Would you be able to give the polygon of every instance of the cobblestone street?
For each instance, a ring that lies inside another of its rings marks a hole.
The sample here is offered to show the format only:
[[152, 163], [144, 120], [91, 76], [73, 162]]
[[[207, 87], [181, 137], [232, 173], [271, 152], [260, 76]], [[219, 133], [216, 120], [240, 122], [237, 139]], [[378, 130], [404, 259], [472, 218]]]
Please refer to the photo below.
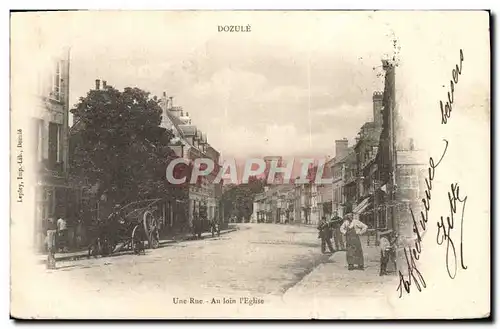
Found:
[[[358, 289], [368, 291], [365, 281], [375, 283], [372, 290], [376, 293], [385, 279], [375, 275], [378, 264], [367, 262], [366, 272], [348, 271], [345, 267], [345, 253], [340, 252], [332, 256], [320, 254], [318, 233], [315, 227], [266, 224], [242, 224], [237, 231], [213, 238], [175, 243], [156, 250], [148, 250], [145, 256], [127, 255], [59, 262], [57, 270], [47, 271], [39, 264], [40, 277], [32, 291], [38, 291], [25, 302], [36, 305], [36, 313], [56, 315], [84, 316], [89, 313], [95, 316], [114, 314], [118, 316], [130, 316], [132, 312], [141, 310], [141, 316], [159, 316], [165, 313], [171, 315], [185, 307], [193, 307], [191, 297], [206, 305], [217, 302], [211, 298], [226, 300], [233, 298], [240, 304], [239, 298], [245, 297], [261, 299], [267, 303], [279, 303], [285, 307], [289, 299], [310, 300], [327, 296], [353, 295]], [[205, 307], [198, 310], [208, 316], [217, 317], [217, 312]], [[174, 298], [187, 301], [187, 305], [174, 305]], [[270, 313], [278, 315], [274, 305]]]

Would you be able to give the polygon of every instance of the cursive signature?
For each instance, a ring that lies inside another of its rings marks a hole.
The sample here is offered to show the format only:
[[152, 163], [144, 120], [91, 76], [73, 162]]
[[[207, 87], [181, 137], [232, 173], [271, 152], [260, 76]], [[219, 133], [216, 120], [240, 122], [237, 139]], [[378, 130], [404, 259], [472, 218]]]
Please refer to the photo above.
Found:
[[449, 118], [450, 118], [452, 110], [452, 106], [454, 102], [454, 95], [455, 85], [458, 84], [459, 77], [462, 73], [462, 64], [464, 60], [463, 51], [464, 50], [460, 49], [460, 62], [455, 67], [452, 71], [452, 80], [450, 80], [450, 91], [447, 92], [448, 100], [443, 107], [443, 101], [440, 101], [441, 119], [441, 124], [447, 124]]
[[433, 188], [433, 184], [432, 183], [435, 178], [435, 173], [436, 169], [440, 164], [446, 154], [448, 146], [448, 141], [444, 140], [445, 144], [445, 148], [438, 162], [435, 164], [433, 157], [429, 157], [429, 163], [427, 176], [425, 179], [426, 188], [425, 193], [425, 197], [421, 200], [423, 208], [420, 212], [420, 219], [418, 223], [412, 209], [410, 211], [413, 222], [413, 232], [417, 235], [413, 246], [404, 248], [405, 257], [408, 269], [407, 279], [400, 270], [399, 273], [399, 284], [397, 288], [399, 292], [399, 298], [401, 298], [403, 293], [403, 289], [408, 293], [410, 293], [410, 287], [412, 283], [412, 279], [419, 292], [422, 288], [426, 288], [426, 284], [423, 275], [418, 269], [415, 260], [419, 260], [422, 249], [422, 238], [426, 230], [430, 207], [431, 209], [431, 192]]
[[406, 279], [403, 274], [399, 270], [399, 284], [397, 288], [399, 292], [399, 298], [401, 298], [403, 293], [403, 289], [408, 293], [410, 293], [410, 288], [413, 282], [418, 291], [422, 291], [422, 288], [426, 288], [426, 283], [424, 278], [422, 274], [417, 267], [415, 260], [415, 248], [412, 253], [409, 248], [405, 248], [404, 251], [406, 261], [408, 268], [408, 278]]
[[[454, 216], [457, 212], [457, 203], [461, 203], [462, 207], [460, 227], [460, 253], [461, 269], [467, 269], [467, 267], [464, 263], [463, 250], [463, 222], [467, 196], [462, 198], [460, 195], [460, 188], [457, 182], [451, 185], [449, 193], [448, 191], [448, 196], [450, 208], [450, 216], [446, 217], [446, 222], [442, 215], [440, 219], [437, 223], [438, 230], [436, 238], [437, 244], [442, 245], [446, 240], [446, 266], [448, 274], [452, 280], [455, 278], [457, 273], [457, 255], [454, 241], [451, 237], [451, 232], [455, 226], [455, 220]], [[451, 261], [453, 265], [449, 265]]]

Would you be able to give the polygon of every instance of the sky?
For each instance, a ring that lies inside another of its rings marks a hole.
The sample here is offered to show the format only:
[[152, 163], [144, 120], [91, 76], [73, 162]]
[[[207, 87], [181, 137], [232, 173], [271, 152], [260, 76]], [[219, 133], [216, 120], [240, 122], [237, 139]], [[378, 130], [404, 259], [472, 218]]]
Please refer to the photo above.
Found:
[[[375, 22], [372, 28], [361, 31], [355, 27], [372, 19], [367, 15], [344, 15], [292, 13], [206, 13], [198, 14], [162, 13], [139, 14], [78, 16], [71, 24], [72, 35], [70, 91], [71, 104], [75, 104], [95, 83], [95, 79], [101, 79], [120, 89], [129, 86], [136, 86], [159, 96], [164, 92], [174, 97], [174, 104], [182, 107], [191, 116], [193, 124], [208, 134], [208, 141], [226, 157], [245, 157], [272, 155], [293, 156], [306, 155], [321, 156], [334, 155], [334, 140], [346, 137], [352, 141], [362, 123], [372, 120], [372, 92], [382, 88], [380, 61], [384, 54], [391, 50], [390, 36]], [[251, 33], [219, 33], [217, 26], [226, 25], [251, 25]]]
[[[352, 145], [362, 124], [373, 119], [372, 93], [383, 89], [381, 59], [393, 54], [402, 48], [407, 66], [402, 76], [413, 80], [406, 86], [413, 105], [416, 90], [407, 87], [415, 84], [416, 78], [431, 71], [449, 74], [449, 70], [427, 64], [424, 68], [413, 63], [426, 56], [425, 46], [433, 46], [439, 59], [451, 57], [451, 46], [441, 34], [437, 39], [433, 27], [444, 18], [438, 14], [408, 15], [366, 11], [362, 12], [305, 11], [285, 12], [218, 12], [214, 11], [198, 12], [77, 12], [36, 15], [39, 23], [30, 25], [40, 47], [60, 46], [71, 46], [70, 90], [70, 106], [95, 86], [95, 79], [101, 79], [119, 89], [136, 86], [158, 96], [165, 92], [174, 98], [174, 104], [188, 112], [197, 128], [207, 133], [209, 143], [225, 157], [247, 158], [254, 156], [280, 155], [286, 157], [310, 156], [319, 157], [334, 156], [335, 140], [347, 137]], [[241, 33], [218, 32], [218, 25], [251, 25], [251, 32]], [[444, 33], [457, 27], [445, 24], [440, 28]], [[455, 41], [461, 39], [453, 29]], [[433, 57], [430, 64], [439, 64]], [[418, 88], [425, 89], [427, 85], [421, 84]], [[484, 79], [484, 69], [479, 76]], [[468, 42], [478, 39], [472, 36]], [[438, 46], [444, 49], [440, 54]]]

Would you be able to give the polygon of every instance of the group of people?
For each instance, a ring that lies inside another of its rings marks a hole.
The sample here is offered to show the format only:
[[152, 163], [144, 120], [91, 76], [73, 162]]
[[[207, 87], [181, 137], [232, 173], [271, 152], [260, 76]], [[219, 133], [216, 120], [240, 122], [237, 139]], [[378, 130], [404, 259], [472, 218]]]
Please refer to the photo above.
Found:
[[209, 227], [208, 226], [213, 238], [217, 233], [217, 236], [220, 236], [220, 223], [216, 216], [208, 220], [206, 215], [201, 215], [197, 213], [196, 212], [193, 216], [192, 227], [193, 234], [196, 239], [201, 239], [204, 230], [206, 226], [202, 223], [207, 222]]
[[[368, 226], [352, 215], [354, 214], [350, 213], [341, 218], [337, 214], [328, 221], [324, 215], [318, 226], [319, 234], [321, 241], [321, 249], [322, 253], [327, 253], [327, 246], [331, 254], [338, 251], [346, 251], [346, 257], [348, 270], [364, 270], [364, 256], [360, 236], [366, 233]], [[387, 275], [387, 265], [391, 262], [395, 263], [395, 248], [397, 237], [392, 231], [379, 232], [380, 238], [379, 242], [380, 250], [380, 275]], [[332, 237], [334, 239], [335, 249], [333, 247], [331, 241]]]
[[[318, 226], [319, 236], [321, 239], [321, 249], [322, 253], [326, 253], [326, 245], [331, 253], [337, 251], [346, 251], [348, 269], [351, 270], [357, 269], [364, 270], [364, 257], [360, 239], [359, 236], [365, 233], [368, 229], [367, 225], [354, 218], [353, 214], [347, 214], [343, 219], [336, 215], [328, 222], [324, 215]], [[336, 249], [334, 251], [331, 241], [333, 236]], [[345, 238], [345, 245], [344, 242], [344, 236]]]

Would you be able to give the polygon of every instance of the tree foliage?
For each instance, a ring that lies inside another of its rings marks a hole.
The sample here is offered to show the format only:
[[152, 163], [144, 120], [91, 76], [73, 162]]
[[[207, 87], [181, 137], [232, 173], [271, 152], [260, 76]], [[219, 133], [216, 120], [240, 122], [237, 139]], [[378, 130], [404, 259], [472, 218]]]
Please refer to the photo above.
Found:
[[222, 197], [225, 213], [229, 216], [236, 216], [240, 221], [244, 218], [248, 220], [252, 214], [253, 210], [253, 201], [256, 195], [264, 191], [265, 181], [253, 176], [254, 177], [249, 177], [248, 183], [228, 186]]
[[99, 195], [106, 194], [107, 198], [113, 202], [122, 202], [155, 196], [167, 192], [168, 188], [165, 178], [165, 171], [169, 160], [174, 158], [174, 153], [167, 145], [173, 136], [171, 132], [159, 126], [161, 121], [161, 109], [157, 97], [151, 97], [149, 93], [138, 88], [125, 88], [122, 92], [108, 85], [105, 89], [89, 91], [86, 97], [82, 97], [72, 111], [75, 124], [71, 137], [71, 162], [70, 167], [74, 174], [85, 177], [92, 183], [99, 183]]

